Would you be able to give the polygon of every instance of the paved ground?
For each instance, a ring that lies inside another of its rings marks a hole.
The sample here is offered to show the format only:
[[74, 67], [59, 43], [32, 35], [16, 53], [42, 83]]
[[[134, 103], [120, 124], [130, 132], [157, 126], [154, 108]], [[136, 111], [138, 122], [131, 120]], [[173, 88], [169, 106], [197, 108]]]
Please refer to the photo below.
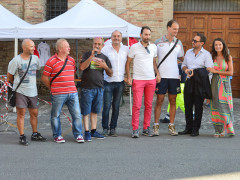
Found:
[[[104, 140], [93, 140], [92, 142], [81, 144], [76, 143], [71, 133], [70, 125], [66, 118], [62, 115], [62, 123], [63, 135], [66, 140], [66, 144], [57, 144], [53, 142], [50, 124], [49, 120], [50, 116], [50, 106], [41, 102], [39, 112], [39, 131], [48, 138], [48, 142], [31, 142], [28, 147], [18, 145], [18, 134], [9, 132], [4, 132], [0, 134], [0, 179], [16, 179], [20, 180], [31, 179], [88, 179], [147, 179], [206, 179], [240, 179], [240, 147], [240, 138], [239, 134], [240, 124], [240, 115], [239, 111], [240, 103], [240, 99], [234, 99], [234, 113], [235, 117], [234, 126], [236, 133], [235, 138], [213, 138], [212, 135], [214, 133], [209, 114], [209, 109], [204, 108], [204, 114], [199, 137], [184, 136], [172, 137], [167, 133], [167, 124], [160, 124], [160, 137], [144, 137], [142, 136], [138, 139], [131, 139], [131, 118], [129, 108], [129, 97], [124, 96], [125, 104], [121, 107], [118, 128], [119, 137], [108, 137]], [[177, 131], [183, 130], [185, 126], [184, 114], [178, 109], [175, 123]], [[9, 113], [8, 121], [11, 125], [7, 130], [16, 131], [16, 113]], [[25, 124], [27, 137], [30, 138], [31, 132], [31, 127], [28, 120], [30, 116], [27, 114]], [[142, 127], [143, 109], [141, 109], [140, 127]], [[99, 117], [98, 128], [101, 132], [101, 117]], [[166, 113], [167, 104], [166, 100], [162, 111]], [[64, 106], [64, 113], [68, 109]], [[1, 110], [4, 110], [1, 101]], [[46, 96], [42, 99], [48, 99]], [[2, 130], [5, 126], [1, 126]]]

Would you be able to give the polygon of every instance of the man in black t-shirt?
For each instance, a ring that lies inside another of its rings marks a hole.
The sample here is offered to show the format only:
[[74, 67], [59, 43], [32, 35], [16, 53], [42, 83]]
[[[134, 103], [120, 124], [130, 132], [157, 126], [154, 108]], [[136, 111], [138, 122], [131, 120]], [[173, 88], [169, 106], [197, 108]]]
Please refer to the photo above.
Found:
[[[82, 77], [81, 88], [82, 86], [81, 93], [81, 98], [80, 102], [81, 106], [81, 112], [83, 116], [83, 120], [85, 131], [85, 141], [91, 141], [91, 137], [101, 139], [105, 139], [102, 135], [96, 131], [97, 121], [97, 114], [101, 112], [103, 97], [103, 91], [104, 83], [103, 85], [104, 75], [104, 70], [107, 75], [111, 77], [113, 73], [111, 64], [107, 56], [106, 56], [100, 52], [103, 46], [103, 38], [93, 38], [93, 50], [85, 53], [80, 64], [80, 68], [83, 72]], [[88, 116], [90, 113], [91, 125], [91, 134], [89, 131], [89, 127]]]

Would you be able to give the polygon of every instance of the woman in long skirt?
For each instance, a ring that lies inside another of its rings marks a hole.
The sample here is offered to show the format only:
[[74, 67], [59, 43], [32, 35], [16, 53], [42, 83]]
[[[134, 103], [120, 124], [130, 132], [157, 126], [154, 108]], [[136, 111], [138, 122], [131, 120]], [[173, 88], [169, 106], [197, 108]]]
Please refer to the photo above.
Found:
[[211, 117], [215, 131], [214, 137], [224, 137], [226, 132], [229, 137], [234, 137], [234, 131], [232, 122], [234, 118], [233, 115], [233, 109], [232, 92], [231, 87], [230, 78], [233, 74], [233, 67], [232, 58], [225, 43], [223, 39], [217, 38], [213, 41], [212, 48], [212, 56], [214, 63], [214, 68], [208, 68], [208, 71], [213, 73], [213, 76], [211, 84], [212, 96], [210, 111], [211, 111]]

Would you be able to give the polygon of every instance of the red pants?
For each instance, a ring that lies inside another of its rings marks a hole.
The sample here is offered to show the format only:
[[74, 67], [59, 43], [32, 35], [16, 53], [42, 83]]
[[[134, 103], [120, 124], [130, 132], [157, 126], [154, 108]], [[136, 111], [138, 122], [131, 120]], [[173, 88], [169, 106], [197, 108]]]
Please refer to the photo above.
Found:
[[143, 129], [147, 129], [150, 125], [152, 109], [152, 103], [155, 90], [156, 86], [156, 79], [152, 79], [154, 80], [133, 80], [132, 86], [133, 90], [133, 98], [132, 117], [132, 124], [133, 130], [137, 130], [139, 126], [139, 120], [140, 110], [142, 103], [142, 98], [144, 92], [144, 107], [145, 105], [144, 114], [144, 118]]

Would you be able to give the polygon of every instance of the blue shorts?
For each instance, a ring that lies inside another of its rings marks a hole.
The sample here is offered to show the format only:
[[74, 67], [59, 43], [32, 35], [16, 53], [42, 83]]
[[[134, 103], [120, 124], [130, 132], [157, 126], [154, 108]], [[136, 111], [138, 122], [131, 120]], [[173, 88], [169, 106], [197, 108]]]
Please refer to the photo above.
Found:
[[82, 88], [81, 91], [81, 97], [80, 102], [81, 110], [81, 114], [85, 116], [86, 115], [90, 114], [92, 112], [97, 114], [101, 112], [101, 110], [103, 102], [103, 95], [104, 89], [102, 88], [98, 88], [88, 89]]
[[168, 94], [173, 94], [173, 95], [181, 93], [180, 82], [180, 80], [179, 79], [175, 79], [161, 78], [160, 84], [159, 82], [156, 86], [156, 94], [166, 94], [168, 90]]

